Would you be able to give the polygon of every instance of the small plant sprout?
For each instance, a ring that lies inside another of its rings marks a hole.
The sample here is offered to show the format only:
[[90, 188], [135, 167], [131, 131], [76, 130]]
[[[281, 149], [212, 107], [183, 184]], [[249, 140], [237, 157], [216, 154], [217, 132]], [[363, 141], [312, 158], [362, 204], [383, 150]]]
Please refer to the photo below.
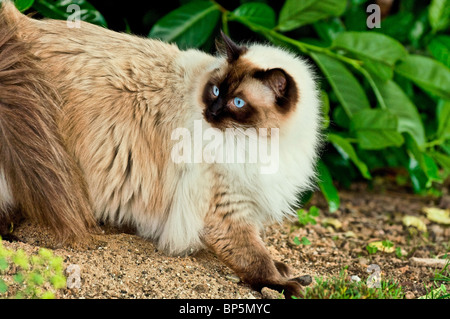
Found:
[[53, 299], [57, 290], [66, 287], [66, 278], [63, 272], [63, 261], [61, 257], [53, 255], [52, 251], [44, 248], [40, 248], [37, 254], [28, 255], [23, 249], [14, 250], [5, 248], [0, 237], [0, 298], [25, 299]]
[[301, 209], [297, 211], [298, 220], [301, 226], [305, 226], [309, 224], [315, 225], [317, 223], [316, 219], [319, 215], [319, 210], [320, 209], [315, 206], [311, 206], [309, 210]]

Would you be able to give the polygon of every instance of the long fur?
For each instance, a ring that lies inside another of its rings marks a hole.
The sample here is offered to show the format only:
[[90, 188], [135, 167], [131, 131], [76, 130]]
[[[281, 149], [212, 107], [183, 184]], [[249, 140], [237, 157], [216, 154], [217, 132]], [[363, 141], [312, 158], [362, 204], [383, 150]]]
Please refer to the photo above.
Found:
[[74, 160], [67, 152], [57, 131], [55, 118], [60, 108], [61, 101], [58, 94], [46, 79], [43, 71], [38, 65], [38, 60], [30, 51], [29, 46], [17, 38], [17, 30], [19, 26], [8, 18], [8, 11], [12, 9], [6, 4], [0, 15], [0, 180], [2, 196], [0, 194], [0, 214], [9, 214], [13, 210], [18, 210], [33, 220], [50, 227], [59, 238], [63, 240], [76, 237], [80, 238], [88, 233], [88, 228], [95, 225], [86, 187], [80, 171]]

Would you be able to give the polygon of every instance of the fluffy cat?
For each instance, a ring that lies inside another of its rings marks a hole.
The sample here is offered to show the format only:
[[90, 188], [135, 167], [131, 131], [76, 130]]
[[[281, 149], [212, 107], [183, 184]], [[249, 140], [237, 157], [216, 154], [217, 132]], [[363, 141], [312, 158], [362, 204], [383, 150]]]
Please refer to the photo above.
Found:
[[[68, 28], [65, 21], [31, 19], [19, 13], [10, 2], [5, 2], [0, 13], [0, 223], [4, 225], [19, 212], [50, 227], [62, 239], [84, 237], [100, 221], [133, 226], [139, 235], [154, 241], [158, 248], [172, 255], [189, 253], [207, 247], [255, 289], [268, 287], [282, 291], [288, 296], [300, 294], [300, 286], [286, 265], [272, 260], [260, 236], [266, 224], [281, 221], [293, 212], [299, 193], [311, 187], [319, 141], [320, 117], [318, 94], [312, 70], [304, 61], [288, 52], [272, 46], [255, 44], [241, 47], [223, 35], [223, 54], [214, 56], [195, 50], [180, 51], [175, 45], [115, 32], [83, 22], [80, 28]], [[173, 155], [177, 145], [180, 154], [195, 146], [203, 152], [208, 144], [202, 139], [201, 144], [173, 138], [178, 128], [197, 138], [196, 127], [213, 132], [217, 136], [247, 143], [236, 151], [247, 155], [260, 137], [257, 133], [261, 128], [270, 129], [265, 136], [269, 141], [277, 137], [277, 144], [272, 144], [271, 151], [277, 151], [277, 173], [261, 174], [261, 161], [240, 163], [212, 160], [175, 161]]]

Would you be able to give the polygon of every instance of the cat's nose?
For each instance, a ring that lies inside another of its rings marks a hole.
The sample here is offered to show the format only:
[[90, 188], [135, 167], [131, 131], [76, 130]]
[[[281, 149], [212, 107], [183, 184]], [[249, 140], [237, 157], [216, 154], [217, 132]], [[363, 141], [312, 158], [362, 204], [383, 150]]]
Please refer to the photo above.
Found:
[[219, 116], [223, 109], [223, 107], [220, 102], [219, 104], [217, 102], [212, 105], [211, 106], [208, 110], [210, 115], [215, 118]]

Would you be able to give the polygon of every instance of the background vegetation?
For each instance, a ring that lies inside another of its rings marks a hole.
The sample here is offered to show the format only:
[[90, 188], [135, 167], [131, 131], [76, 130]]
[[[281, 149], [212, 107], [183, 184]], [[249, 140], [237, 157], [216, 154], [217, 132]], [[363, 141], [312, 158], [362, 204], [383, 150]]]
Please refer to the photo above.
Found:
[[360, 179], [371, 181], [374, 175], [387, 170], [394, 173], [397, 183], [410, 187], [416, 193], [440, 195], [436, 185], [443, 183], [450, 174], [450, 0], [415, 1], [411, 0], [394, 1], [388, 13], [384, 12], [379, 28], [368, 29], [367, 21], [372, 22], [372, 11], [366, 12], [372, 1], [358, 0], [214, 1], [188, 0], [156, 2], [129, 1], [125, 2], [72, 0], [17, 0], [16, 4], [21, 10], [52, 18], [67, 19], [72, 13], [66, 11], [69, 4], [78, 4], [82, 8], [81, 19], [116, 30], [156, 38], [176, 43], [182, 48], [198, 48], [210, 52], [214, 52], [214, 41], [221, 29], [237, 41], [263, 41], [286, 47], [309, 60], [315, 65], [321, 84], [321, 94], [325, 118], [324, 127], [328, 141], [319, 164], [320, 178], [319, 187], [327, 200], [331, 213], [339, 208], [340, 202], [335, 185], [349, 186], [351, 182]]

